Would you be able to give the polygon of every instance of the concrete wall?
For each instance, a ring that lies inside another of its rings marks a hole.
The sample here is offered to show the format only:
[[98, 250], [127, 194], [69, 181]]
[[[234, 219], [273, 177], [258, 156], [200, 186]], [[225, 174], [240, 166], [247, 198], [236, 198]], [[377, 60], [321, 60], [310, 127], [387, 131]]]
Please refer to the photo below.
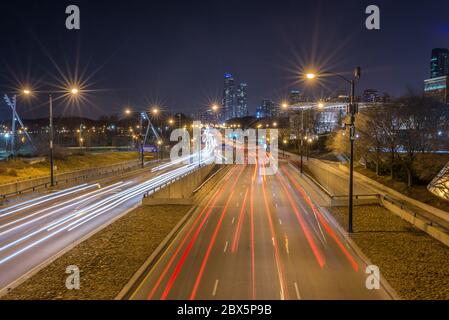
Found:
[[[55, 175], [56, 184], [59, 185], [86, 181], [93, 178], [106, 176], [121, 173], [138, 168], [140, 163], [138, 160], [103, 167], [93, 168], [58, 174]], [[49, 187], [50, 181], [50, 177], [48, 176], [31, 179], [8, 184], [0, 185], [0, 199], [8, 196], [36, 190], [37, 189]]]
[[215, 164], [205, 166], [198, 170], [172, 183], [167, 185], [160, 190], [150, 195], [143, 198], [142, 205], [163, 205], [167, 204], [190, 205], [194, 203], [193, 193], [207, 178], [215, 167]]

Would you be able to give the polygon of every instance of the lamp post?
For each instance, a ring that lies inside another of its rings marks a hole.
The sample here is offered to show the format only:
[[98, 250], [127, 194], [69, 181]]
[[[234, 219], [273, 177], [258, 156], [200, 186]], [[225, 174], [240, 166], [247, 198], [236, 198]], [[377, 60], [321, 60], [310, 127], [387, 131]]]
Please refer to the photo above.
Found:
[[[344, 125], [349, 126], [350, 132], [349, 136], [350, 142], [350, 162], [349, 185], [349, 194], [348, 227], [348, 233], [353, 233], [353, 199], [354, 181], [353, 177], [354, 173], [354, 142], [356, 135], [355, 121], [355, 117], [358, 112], [358, 106], [355, 100], [355, 87], [356, 81], [360, 80], [361, 74], [361, 68], [357, 67], [354, 72], [353, 77], [349, 79], [337, 73], [331, 72], [325, 72], [321, 74], [324, 75], [336, 76], [348, 83], [350, 86], [350, 99], [349, 104], [347, 108], [347, 112], [350, 116], [350, 120], [349, 124]], [[311, 80], [315, 79], [318, 76], [314, 73], [306, 73], [306, 79]]]
[[[143, 126], [143, 122], [146, 118], [146, 112], [139, 112], [139, 135], [138, 139], [139, 159], [141, 168], [144, 168], [145, 165], [144, 160], [144, 147]], [[130, 108], [126, 108], [124, 112], [126, 115], [130, 115], [137, 112]]]
[[[50, 183], [51, 187], [55, 186], [54, 167], [54, 145], [53, 116], [53, 97], [52, 93], [49, 93], [49, 143], [50, 177]], [[69, 93], [70, 94], [74, 96], [78, 95], [80, 90], [78, 88], [74, 87], [69, 90], [68, 89]], [[26, 89], [21, 91], [23, 92], [22, 93], [28, 96], [32, 94], [32, 92], [30, 89]]]
[[52, 94], [49, 94], [49, 138], [50, 158], [50, 168], [51, 184], [52, 188], [55, 185], [54, 180], [54, 169], [53, 148], [53, 99]]

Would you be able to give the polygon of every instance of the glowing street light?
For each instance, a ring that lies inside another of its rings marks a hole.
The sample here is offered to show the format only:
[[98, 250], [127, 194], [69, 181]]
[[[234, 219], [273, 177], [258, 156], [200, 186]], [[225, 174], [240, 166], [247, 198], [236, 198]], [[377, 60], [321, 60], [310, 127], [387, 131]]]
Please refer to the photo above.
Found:
[[312, 73], [307, 73], [306, 76], [307, 79], [312, 80], [316, 78], [316, 74]]
[[27, 89], [25, 89], [21, 92], [26, 95], [30, 95], [31, 94], [31, 90]]
[[79, 93], [79, 89], [77, 88], [72, 88], [70, 91], [72, 95], [77, 95]]

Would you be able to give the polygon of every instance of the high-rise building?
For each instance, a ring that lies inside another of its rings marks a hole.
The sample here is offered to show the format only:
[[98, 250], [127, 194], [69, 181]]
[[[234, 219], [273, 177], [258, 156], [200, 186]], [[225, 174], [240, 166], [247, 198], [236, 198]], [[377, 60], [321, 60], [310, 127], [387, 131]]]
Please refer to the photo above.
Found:
[[248, 87], [246, 83], [240, 83], [237, 89], [236, 102], [236, 108], [234, 117], [236, 118], [240, 118], [248, 116], [248, 112], [247, 91], [247, 87]]
[[278, 115], [278, 109], [275, 104], [272, 100], [264, 99], [261, 104], [257, 109], [256, 112], [256, 117], [260, 119], [260, 118], [273, 117], [277, 117]]
[[289, 105], [294, 105], [299, 103], [306, 102], [306, 100], [305, 95], [298, 90], [291, 90], [289, 94], [289, 98], [288, 99]]
[[381, 100], [378, 90], [372, 89], [365, 89], [362, 96], [362, 102], [373, 103], [380, 102]]
[[233, 76], [229, 73], [226, 73], [225, 76], [224, 85], [224, 89], [222, 105], [223, 108], [224, 120], [228, 120], [232, 118], [235, 118], [235, 87], [234, 80]]
[[446, 104], [449, 102], [449, 76], [443, 76], [441, 77], [433, 78], [424, 81], [424, 93], [426, 97], [430, 97], [436, 99], [436, 100]]
[[447, 76], [449, 75], [449, 49], [443, 48], [436, 48], [432, 50], [431, 61], [431, 78], [436, 78], [440, 77]]

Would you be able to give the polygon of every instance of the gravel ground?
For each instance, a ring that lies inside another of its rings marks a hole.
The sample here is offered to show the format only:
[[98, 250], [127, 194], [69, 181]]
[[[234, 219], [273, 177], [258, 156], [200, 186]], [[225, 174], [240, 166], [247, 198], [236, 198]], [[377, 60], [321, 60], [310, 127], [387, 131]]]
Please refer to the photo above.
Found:
[[[189, 210], [191, 206], [155, 206], [153, 207], [140, 207], [123, 217], [88, 239], [43, 269], [7, 295], [2, 297], [3, 300], [9, 299], [46, 300], [61, 299], [68, 300], [77, 299], [88, 300], [92, 299], [99, 300], [114, 299], [123, 287], [179, 221]], [[65, 282], [68, 275], [64, 272], [69, 265], [77, 265], [80, 270], [80, 290], [68, 290], [65, 286]]]
[[[449, 248], [380, 206], [362, 206], [354, 208], [354, 233], [351, 237], [374, 264], [380, 267], [381, 272], [402, 299], [418, 300], [437, 299], [449, 299]], [[329, 211], [334, 215], [341, 225], [347, 226], [347, 208], [330, 208]]]

